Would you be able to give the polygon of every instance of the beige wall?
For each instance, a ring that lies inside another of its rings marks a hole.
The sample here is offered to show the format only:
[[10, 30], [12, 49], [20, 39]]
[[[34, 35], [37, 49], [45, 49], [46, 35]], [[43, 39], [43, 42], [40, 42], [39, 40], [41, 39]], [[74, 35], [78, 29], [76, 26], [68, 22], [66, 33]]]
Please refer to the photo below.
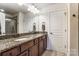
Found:
[[[78, 4], [76, 2], [75, 4], [71, 4], [69, 5], [70, 9], [70, 55], [78, 55]], [[73, 17], [73, 15], [74, 14], [77, 16]], [[69, 20], [69, 19], [68, 18], [68, 20]]]
[[1, 33], [2, 35], [5, 34], [5, 14], [1, 12], [0, 13], [0, 21], [1, 29]]

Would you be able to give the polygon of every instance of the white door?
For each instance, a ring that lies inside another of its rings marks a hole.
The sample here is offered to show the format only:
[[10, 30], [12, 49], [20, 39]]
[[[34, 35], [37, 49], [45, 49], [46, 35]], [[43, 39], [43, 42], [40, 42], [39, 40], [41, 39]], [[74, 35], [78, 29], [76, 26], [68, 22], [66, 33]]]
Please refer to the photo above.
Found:
[[66, 51], [67, 47], [66, 48], [67, 44], [67, 18], [65, 12], [66, 11], [57, 11], [59, 12], [54, 12], [50, 13], [49, 22], [49, 43], [48, 43], [50, 47], [49, 48], [49, 49], [61, 52], [66, 52], [67, 50]]

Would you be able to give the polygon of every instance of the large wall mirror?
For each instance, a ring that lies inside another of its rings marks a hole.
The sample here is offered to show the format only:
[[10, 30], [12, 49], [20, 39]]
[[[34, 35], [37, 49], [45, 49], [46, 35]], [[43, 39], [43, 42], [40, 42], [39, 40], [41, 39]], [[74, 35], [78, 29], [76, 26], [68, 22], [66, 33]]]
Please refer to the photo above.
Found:
[[[48, 14], [42, 15], [44, 14], [38, 14], [40, 13], [35, 14], [36, 12], [37, 11], [33, 12], [32, 11], [34, 10], [28, 11], [28, 8], [25, 8], [29, 5], [25, 4], [27, 5], [20, 5], [16, 3], [10, 3], [12, 4], [7, 3], [3, 3], [1, 4], [0, 5], [0, 10], [2, 9], [5, 11], [0, 11], [0, 21], [1, 21], [0, 26], [0, 34], [7, 34], [22, 33], [26, 33], [34, 31], [44, 31], [49, 30], [45, 28], [47, 28], [48, 20]], [[36, 9], [35, 5], [30, 3], [29, 4], [30, 6], [34, 6], [35, 10]], [[37, 10], [39, 10], [38, 7]]]
[[12, 17], [14, 18], [6, 18], [5, 21], [5, 34], [10, 34], [17, 33], [17, 21], [16, 17]]

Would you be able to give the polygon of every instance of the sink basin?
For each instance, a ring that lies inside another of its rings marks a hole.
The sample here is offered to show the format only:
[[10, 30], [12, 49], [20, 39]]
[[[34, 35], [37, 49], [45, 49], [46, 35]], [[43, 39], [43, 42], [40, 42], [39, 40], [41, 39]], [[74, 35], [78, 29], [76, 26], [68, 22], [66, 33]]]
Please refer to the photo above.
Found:
[[18, 39], [13, 41], [20, 41], [27, 40], [27, 38], [22, 38]]
[[35, 36], [31, 35], [29, 36], [22, 36], [22, 37], [15, 40], [13, 41], [22, 41], [26, 40], [31, 39]]

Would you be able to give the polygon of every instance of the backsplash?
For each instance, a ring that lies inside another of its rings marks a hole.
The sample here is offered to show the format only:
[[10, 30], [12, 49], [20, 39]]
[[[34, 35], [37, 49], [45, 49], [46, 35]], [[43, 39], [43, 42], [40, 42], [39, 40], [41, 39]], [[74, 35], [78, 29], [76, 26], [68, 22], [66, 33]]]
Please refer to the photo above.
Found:
[[15, 38], [18, 37], [26, 35], [31, 34], [43, 33], [48, 33], [46, 32], [38, 32], [32, 33], [34, 32], [30, 32], [28, 33], [18, 33], [12, 34], [2, 35], [0, 36], [0, 40], [3, 39]]

